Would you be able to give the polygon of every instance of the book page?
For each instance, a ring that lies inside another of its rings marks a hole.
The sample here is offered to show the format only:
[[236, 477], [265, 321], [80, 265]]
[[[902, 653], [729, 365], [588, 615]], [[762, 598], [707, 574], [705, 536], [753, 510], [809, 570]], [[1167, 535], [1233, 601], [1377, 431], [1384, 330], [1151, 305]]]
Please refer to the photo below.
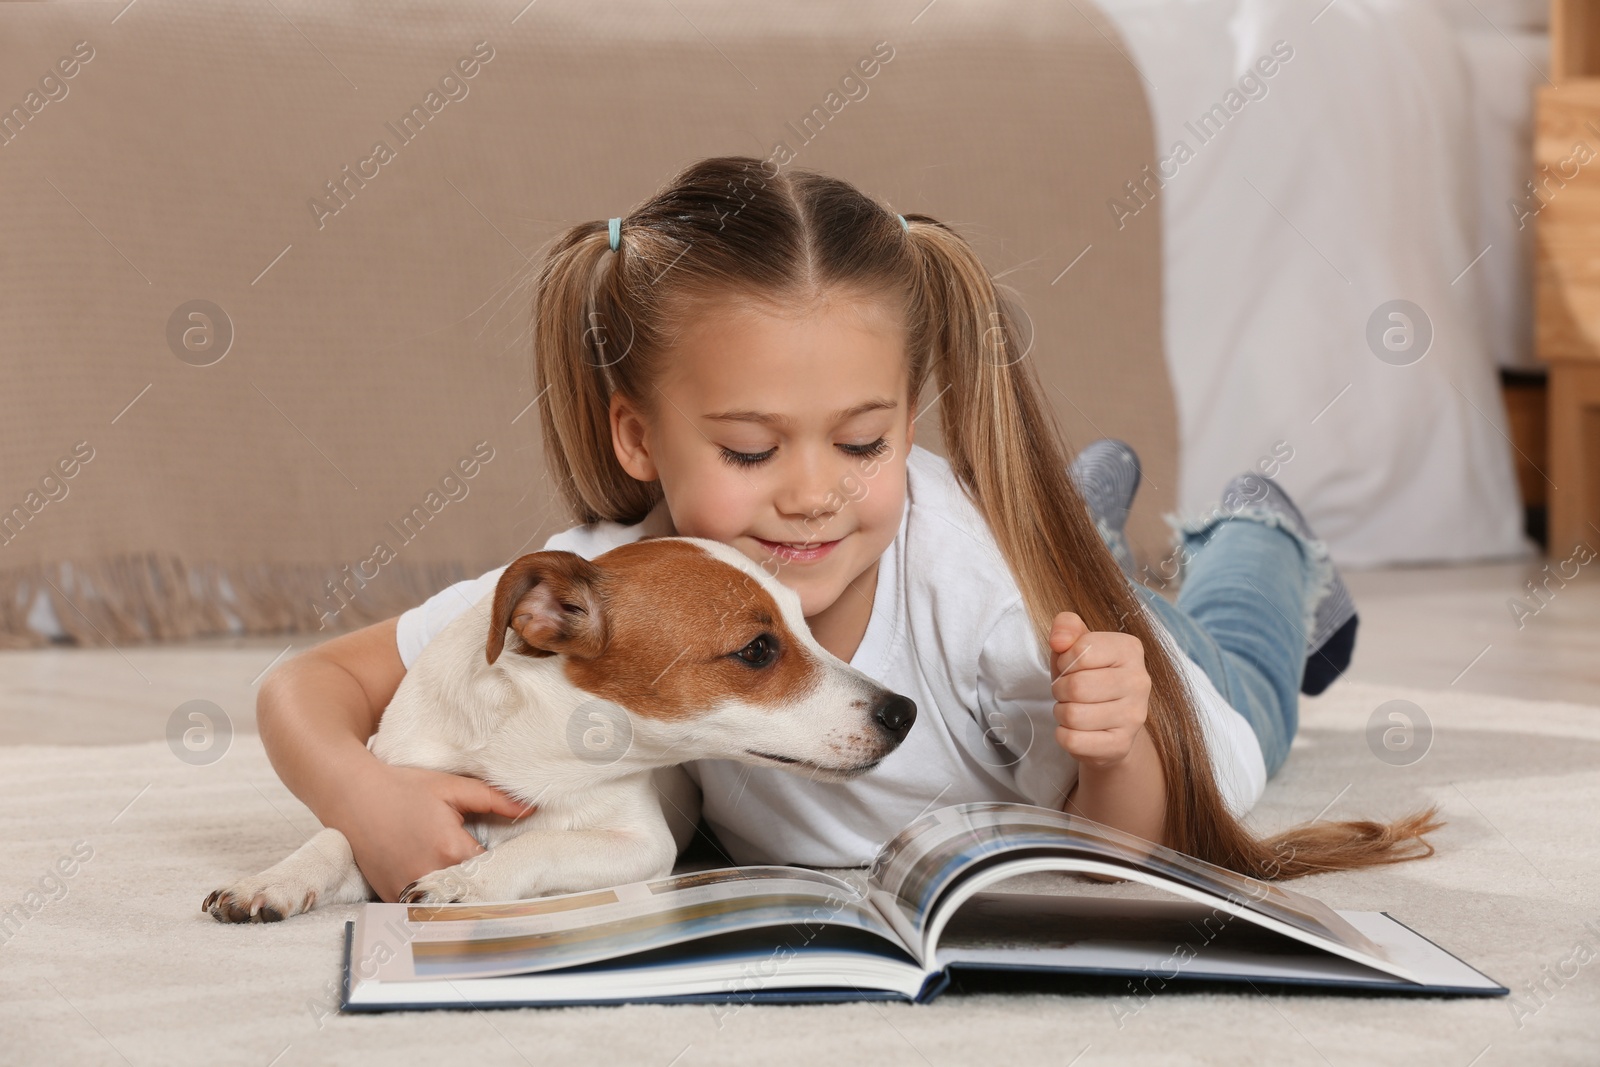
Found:
[[912, 823], [881, 850], [872, 867], [869, 883], [880, 909], [897, 909], [895, 927], [917, 934], [912, 944], [921, 950], [929, 924], [946, 893], [972, 868], [1000, 859], [1052, 854], [1134, 868], [1230, 902], [1304, 932], [1380, 959], [1385, 957], [1381, 948], [1331, 909], [1314, 899], [1225, 869], [1082, 818], [1036, 806], [998, 802], [976, 802], [938, 809]]
[[1416, 986], [1451, 995], [1503, 995], [1506, 988], [1383, 912], [1339, 911], [1339, 915], [1384, 948], [1390, 964], [1380, 969], [1199, 902], [1153, 893], [1137, 882], [1083, 887], [1089, 894], [1021, 891], [980, 891], [964, 900], [938, 935], [935, 965], [975, 972], [990, 969], [1038, 969], [1126, 975], [1139, 980], [1122, 988], [1141, 991], [1139, 1000], [1179, 979], [1245, 980], [1415, 991]]
[[742, 867], [696, 872], [602, 890], [502, 903], [423, 906], [369, 903], [363, 913], [361, 940], [370, 943], [381, 929], [398, 948], [385, 953], [373, 970], [379, 982], [482, 977], [550, 971], [633, 955], [714, 935], [766, 927], [784, 927], [805, 936], [829, 925], [856, 928], [885, 939], [895, 950], [909, 953], [891, 928], [854, 885], [822, 872], [788, 867]]

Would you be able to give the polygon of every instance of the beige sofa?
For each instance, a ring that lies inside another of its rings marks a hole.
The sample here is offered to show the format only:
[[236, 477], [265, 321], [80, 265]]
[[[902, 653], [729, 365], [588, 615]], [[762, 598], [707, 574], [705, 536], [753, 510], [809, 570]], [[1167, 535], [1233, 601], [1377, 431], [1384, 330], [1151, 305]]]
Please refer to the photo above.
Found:
[[623, 214], [684, 163], [707, 154], [746, 154], [842, 175], [895, 206], [957, 223], [1031, 314], [1034, 359], [1070, 442], [1122, 435], [1141, 449], [1148, 474], [1132, 532], [1144, 552], [1160, 551], [1175, 481], [1176, 421], [1162, 356], [1157, 228], [1117, 230], [1105, 204], [1151, 157], [1151, 130], [1141, 87], [1110, 26], [1087, 2], [789, 3], [455, 4], [245, 4], [147, 1], [131, 4], [10, 5], [0, 11], [0, 155], [9, 215], [0, 263], [0, 348], [6, 363], [0, 407], [0, 642], [30, 646], [54, 631], [91, 645], [228, 632], [335, 632], [395, 614], [451, 581], [501, 564], [569, 523], [544, 474], [526, 334], [527, 282], [543, 245], [570, 223]]

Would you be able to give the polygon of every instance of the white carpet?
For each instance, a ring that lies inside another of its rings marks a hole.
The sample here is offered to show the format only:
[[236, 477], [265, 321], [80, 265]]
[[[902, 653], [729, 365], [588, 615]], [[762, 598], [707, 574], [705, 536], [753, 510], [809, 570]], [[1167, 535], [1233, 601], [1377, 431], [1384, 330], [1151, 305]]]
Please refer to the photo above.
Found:
[[[947, 996], [931, 1005], [874, 1004], [768, 1007], [655, 1006], [338, 1016], [335, 990], [342, 926], [354, 908], [332, 908], [271, 925], [223, 926], [197, 910], [206, 891], [282, 858], [318, 824], [277, 781], [255, 736], [238, 736], [224, 759], [206, 768], [185, 765], [162, 743], [105, 747], [15, 746], [0, 748], [0, 911], [25, 902], [30, 888], [49, 899], [0, 945], [0, 1063], [173, 1064], [444, 1063], [767, 1064], [1167, 1063], [1444, 1064], [1596, 1063], [1600, 1046], [1600, 708], [1343, 684], [1304, 707], [1301, 738], [1255, 815], [1263, 829], [1314, 816], [1332, 801], [1329, 816], [1394, 815], [1436, 800], [1449, 820], [1433, 859], [1392, 868], [1307, 879], [1294, 884], [1336, 907], [1387, 911], [1513, 989], [1515, 1000], [1447, 1000], [1201, 992], [1161, 994], [1118, 1026], [1125, 989], [1072, 995]], [[1366, 739], [1367, 718], [1378, 705], [1398, 697], [1415, 701], [1433, 721], [1432, 750], [1411, 766], [1391, 766], [1375, 756]], [[46, 878], [79, 841], [94, 854], [53, 887]]]

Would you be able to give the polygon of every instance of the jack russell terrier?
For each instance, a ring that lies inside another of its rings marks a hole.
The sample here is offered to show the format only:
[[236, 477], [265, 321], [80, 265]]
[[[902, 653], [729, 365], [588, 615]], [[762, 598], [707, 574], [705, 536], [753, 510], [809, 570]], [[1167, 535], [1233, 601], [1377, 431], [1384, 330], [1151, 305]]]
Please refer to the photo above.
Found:
[[[778, 765], [820, 780], [841, 781], [866, 773], [897, 748], [915, 722], [915, 702], [887, 690], [819, 646], [804, 620], [799, 596], [731, 546], [696, 538], [651, 537], [616, 548], [591, 560], [566, 551], [543, 551], [522, 556], [506, 568], [493, 592], [442, 629], [406, 673], [368, 746], [385, 762], [478, 777], [537, 809], [520, 818], [469, 814], [465, 826], [488, 851], [413, 881], [398, 896], [402, 903], [483, 902], [587, 890], [668, 875], [698, 818], [698, 796], [679, 763], [701, 759], [733, 759], [757, 765]], [[206, 896], [201, 908], [221, 922], [272, 922], [324, 905], [376, 900], [340, 830], [324, 828], [282, 863]]]

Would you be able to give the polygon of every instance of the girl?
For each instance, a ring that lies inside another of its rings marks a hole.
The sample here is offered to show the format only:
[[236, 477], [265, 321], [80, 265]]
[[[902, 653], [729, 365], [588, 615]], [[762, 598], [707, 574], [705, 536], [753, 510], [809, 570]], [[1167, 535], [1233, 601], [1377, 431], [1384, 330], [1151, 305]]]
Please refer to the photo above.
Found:
[[[903, 745], [872, 773], [848, 783], [813, 782], [784, 771], [709, 760], [688, 768], [702, 789], [703, 815], [734, 861], [860, 866], [910, 819], [938, 805], [997, 798], [1059, 807], [1250, 875], [1279, 878], [1426, 856], [1432, 811], [1393, 823], [1318, 823], [1259, 840], [1240, 822], [1288, 751], [1301, 684], [1315, 690], [1347, 662], [1355, 615], [1321, 547], [1282, 492], [1266, 479], [1236, 479], [1217, 514], [1184, 529], [1185, 583], [1177, 607], [1124, 577], [1113, 553], [1137, 478], [1109, 479], [1133, 460], [1110, 442], [1087, 451], [1076, 466], [1097, 515], [1075, 485], [1027, 361], [1013, 359], [1016, 315], [966, 242], [930, 216], [900, 217], [841, 180], [736, 156], [699, 161], [625, 219], [575, 226], [556, 241], [539, 271], [533, 311], [537, 386], [548, 464], [580, 523], [545, 545], [589, 556], [653, 533], [706, 537], [737, 547], [796, 591], [819, 643], [920, 706], [919, 720]], [[524, 805], [473, 779], [382, 764], [364, 746], [408, 665], [443, 625], [493, 588], [502, 568], [449, 588], [399, 617], [330, 641], [282, 666], [262, 689], [260, 734], [282, 779], [326, 824], [344, 831], [369, 882], [386, 901], [414, 878], [483, 851], [461, 826], [464, 811], [521, 815]], [[918, 403], [930, 378], [943, 410], [948, 461], [913, 444]]]

